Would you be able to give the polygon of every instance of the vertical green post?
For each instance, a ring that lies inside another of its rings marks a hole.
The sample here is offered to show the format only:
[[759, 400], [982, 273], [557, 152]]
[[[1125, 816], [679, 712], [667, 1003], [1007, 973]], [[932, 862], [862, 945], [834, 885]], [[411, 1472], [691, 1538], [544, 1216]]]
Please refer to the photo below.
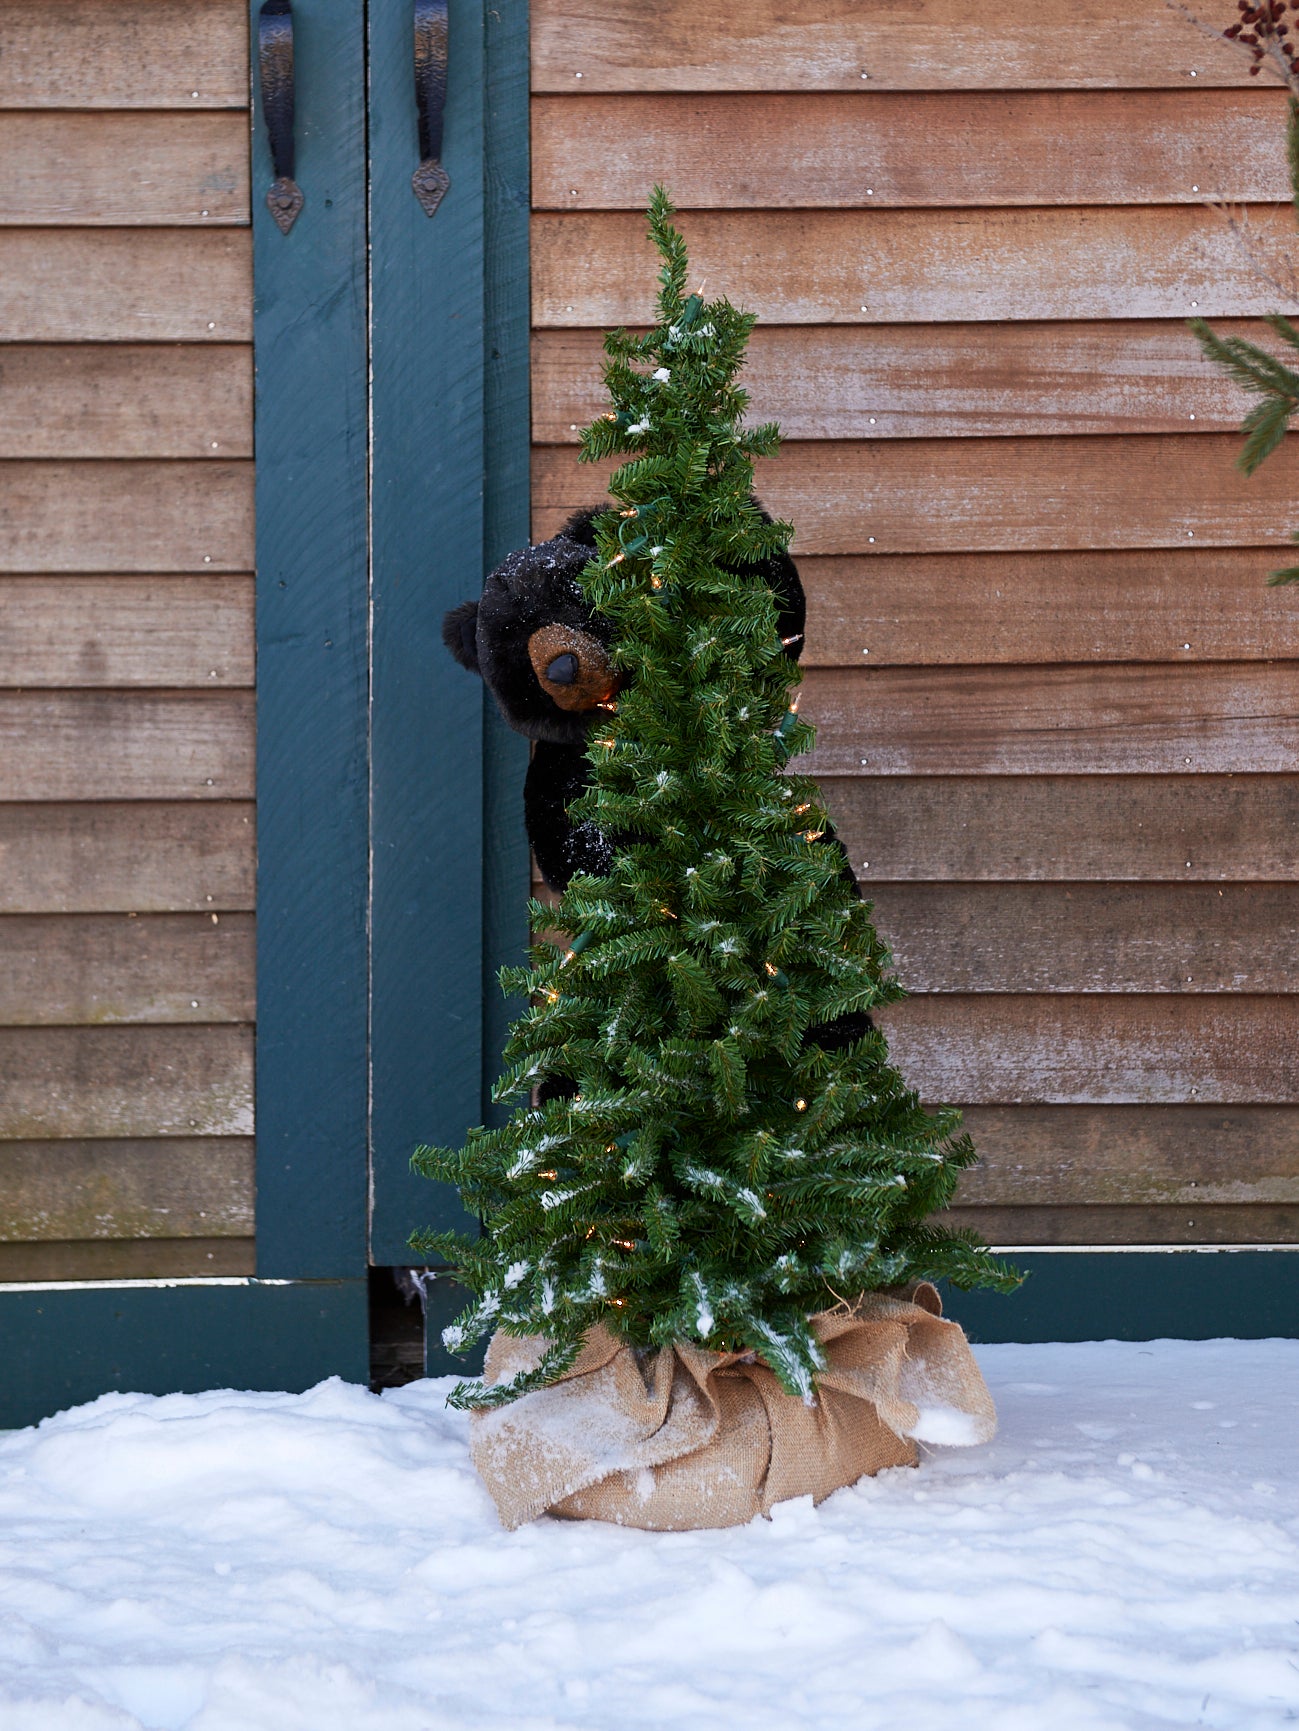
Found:
[[[528, 0], [497, 0], [485, 13], [486, 138], [485, 143], [485, 555], [489, 568], [530, 540], [530, 178], [529, 123], [530, 51]], [[522, 1006], [505, 1001], [496, 979], [500, 966], [521, 961], [529, 937], [526, 905], [531, 865], [523, 822], [521, 790], [528, 754], [526, 741], [506, 727], [493, 703], [485, 708], [484, 771], [484, 1113], [491, 1118], [490, 1090], [500, 1071], [500, 1055], [510, 1021]]]
[[[367, 392], [364, 36], [360, 10], [331, 0], [294, 0], [296, 176], [306, 201], [289, 235], [281, 234], [264, 204], [273, 177], [258, 82], [254, 77], [252, 166], [256, 393], [258, 847], [257, 1250], [259, 1275], [281, 1278], [364, 1278], [366, 1262], [367, 1003]], [[255, 65], [259, 5], [250, 8]]]
[[[505, 943], [498, 930], [526, 895], [515, 841], [501, 810], [520, 767], [516, 746], [485, 719], [482, 687], [457, 670], [444, 649], [439, 630], [444, 611], [480, 588], [487, 567], [500, 552], [526, 538], [526, 156], [502, 178], [492, 134], [497, 116], [488, 109], [486, 29], [508, 16], [516, 53], [527, 10], [510, 0], [488, 10], [471, 0], [449, 0], [449, 74], [442, 161], [451, 187], [430, 219], [411, 190], [419, 155], [410, 5], [370, 8], [369, 39], [372, 302], [372, 1261], [379, 1265], [407, 1260], [406, 1240], [415, 1225], [465, 1222], [453, 1191], [441, 1193], [408, 1170], [419, 1141], [457, 1142], [482, 1117], [485, 1070], [495, 1069], [495, 983], [486, 1009], [484, 976]], [[517, 240], [507, 266], [490, 266], [489, 210]], [[516, 139], [527, 105], [517, 74], [501, 99]], [[518, 430], [498, 448], [490, 423], [518, 422]]]

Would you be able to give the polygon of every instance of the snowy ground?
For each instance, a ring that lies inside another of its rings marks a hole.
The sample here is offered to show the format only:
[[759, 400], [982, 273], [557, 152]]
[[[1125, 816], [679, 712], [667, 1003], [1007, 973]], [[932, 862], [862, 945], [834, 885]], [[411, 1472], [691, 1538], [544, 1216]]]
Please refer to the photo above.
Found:
[[983, 1449], [934, 1451], [918, 1471], [896, 1470], [812, 1506], [784, 1504], [771, 1522], [720, 1533], [656, 1535], [547, 1520], [506, 1535], [467, 1461], [463, 1419], [443, 1408], [444, 1383], [424, 1382], [380, 1398], [334, 1381], [303, 1395], [109, 1396], [27, 1431], [0, 1434], [0, 1726], [5, 1731], [540, 1731], [554, 1727], [876, 1731], [1137, 1731], [1168, 1726], [1264, 1728], [1299, 1722], [1299, 1519], [1294, 1508], [1299, 1427], [1299, 1341], [985, 1347], [978, 1355], [1001, 1412], [1000, 1439]]

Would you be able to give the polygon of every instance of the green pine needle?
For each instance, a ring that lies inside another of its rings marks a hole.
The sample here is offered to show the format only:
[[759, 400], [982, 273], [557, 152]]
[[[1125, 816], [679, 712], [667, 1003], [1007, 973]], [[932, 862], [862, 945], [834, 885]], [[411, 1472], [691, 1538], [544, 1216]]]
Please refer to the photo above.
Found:
[[[785, 768], [816, 736], [790, 709], [799, 671], [783, 652], [763, 563], [789, 545], [791, 524], [765, 522], [752, 503], [754, 461], [776, 451], [778, 429], [741, 425], [748, 399], [736, 381], [754, 318], [691, 289], [689, 259], [666, 193], [656, 187], [647, 215], [661, 264], [655, 326], [642, 337], [615, 330], [604, 339], [610, 409], [582, 433], [583, 459], [621, 461], [609, 484], [616, 509], [597, 521], [598, 548], [580, 580], [588, 603], [609, 627], [625, 683], [615, 713], [594, 723], [587, 748], [592, 781], [569, 815], [622, 839], [606, 877], [573, 879], [556, 908], [532, 904], [535, 927], [568, 934], [501, 977], [528, 1004], [511, 1027], [496, 1097], [518, 1102], [505, 1123], [470, 1131], [463, 1149], [420, 1149], [416, 1170], [458, 1187], [465, 1207], [484, 1221], [482, 1238], [430, 1231], [411, 1239], [416, 1252], [448, 1263], [474, 1298], [443, 1338], [457, 1352], [495, 1329], [552, 1342], [535, 1370], [500, 1387], [461, 1383], [453, 1405], [499, 1405], [564, 1374], [595, 1324], [646, 1349], [678, 1341], [760, 1353], [789, 1392], [810, 1398], [824, 1361], [808, 1317], [849, 1294], [933, 1278], [1008, 1291], [1020, 1278], [966, 1235], [935, 1219], [975, 1155], [954, 1111], [927, 1113], [890, 1062], [881, 1031], [827, 1052], [807, 1031], [901, 996], [886, 949], [846, 876], [815, 784]], [[536, 1085], [557, 1077], [569, 1093], [534, 1106]]]

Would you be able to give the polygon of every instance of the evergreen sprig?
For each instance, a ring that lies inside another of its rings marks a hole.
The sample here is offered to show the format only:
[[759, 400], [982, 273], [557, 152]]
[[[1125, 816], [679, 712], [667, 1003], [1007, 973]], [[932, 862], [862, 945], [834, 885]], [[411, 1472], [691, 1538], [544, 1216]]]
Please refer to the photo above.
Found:
[[[1206, 356], [1245, 390], [1261, 399], [1244, 416], [1240, 429], [1245, 439], [1236, 464], [1250, 476], [1282, 442], [1299, 407], [1299, 374], [1270, 352], [1244, 338], [1218, 335], [1203, 318], [1187, 321]], [[1252, 73], [1260, 70], [1266, 50], [1272, 50], [1289, 83], [1297, 77], [1294, 51], [1286, 41], [1287, 28], [1280, 21], [1286, 7], [1269, 0], [1261, 8], [1240, 7], [1251, 14], [1245, 23], [1230, 27], [1224, 37], [1246, 44], [1253, 58]], [[1292, 93], [1287, 104], [1287, 155], [1294, 205], [1299, 212], [1299, 104]], [[1270, 314], [1265, 321], [1291, 348], [1299, 349], [1299, 331], [1280, 314]], [[1299, 564], [1273, 572], [1267, 580], [1272, 587], [1299, 581]], [[1290, 539], [1299, 544], [1299, 530]]]
[[[582, 434], [582, 459], [623, 458], [608, 487], [617, 505], [597, 523], [598, 550], [580, 579], [588, 603], [611, 624], [624, 691], [590, 734], [591, 785], [570, 813], [620, 841], [608, 876], [575, 876], [556, 909], [533, 906], [536, 919], [571, 936], [533, 946], [529, 967], [503, 971], [503, 986], [529, 1000], [508, 1037], [497, 1098], [520, 1100], [506, 1124], [471, 1131], [462, 1150], [420, 1149], [416, 1169], [456, 1185], [484, 1235], [426, 1232], [411, 1239], [417, 1253], [451, 1263], [476, 1299], [443, 1337], [451, 1351], [464, 1350], [491, 1328], [552, 1342], [536, 1370], [497, 1387], [461, 1383], [452, 1404], [494, 1406], [553, 1380], [573, 1364], [587, 1331], [598, 1322], [638, 1348], [684, 1342], [760, 1354], [790, 1392], [810, 1397], [823, 1358], [808, 1316], [863, 1291], [945, 1276], [958, 1286], [1014, 1287], [1018, 1277], [968, 1235], [930, 1222], [976, 1154], [954, 1111], [926, 1112], [890, 1062], [877, 1029], [843, 1049], [825, 1050], [808, 1030], [900, 999], [887, 951], [847, 877], [816, 784], [785, 769], [815, 739], [790, 698], [799, 673], [782, 649], [773, 594], [758, 575], [735, 572], [786, 548], [792, 526], [766, 521], [752, 500], [754, 458], [776, 451], [776, 427], [742, 427], [748, 395], [735, 383], [754, 318], [688, 290], [688, 256], [666, 195], [657, 187], [647, 214], [662, 264], [656, 323], [645, 336], [615, 330], [604, 339], [610, 409]], [[567, 1077], [577, 1092], [533, 1105], [532, 1090], [546, 1077]]]

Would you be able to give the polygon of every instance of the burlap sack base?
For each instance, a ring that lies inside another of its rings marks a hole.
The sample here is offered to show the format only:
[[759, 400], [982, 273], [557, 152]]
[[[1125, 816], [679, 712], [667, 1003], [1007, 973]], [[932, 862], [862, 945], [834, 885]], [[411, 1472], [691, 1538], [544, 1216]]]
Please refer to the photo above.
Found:
[[[471, 1419], [471, 1456], [508, 1530], [545, 1514], [672, 1532], [744, 1524], [780, 1501], [810, 1493], [816, 1502], [865, 1475], [918, 1461], [916, 1439], [968, 1444], [987, 1442], [996, 1431], [995, 1408], [961, 1328], [943, 1317], [936, 1289], [923, 1283], [906, 1293], [877, 1293], [811, 1318], [828, 1360], [811, 1406], [784, 1392], [771, 1371], [751, 1355], [709, 1352], [686, 1342], [643, 1356], [602, 1328], [592, 1330], [575, 1365], [558, 1382], [498, 1409], [475, 1412]], [[535, 1366], [548, 1343], [542, 1338], [496, 1334], [488, 1349], [485, 1377], [492, 1384]]]

